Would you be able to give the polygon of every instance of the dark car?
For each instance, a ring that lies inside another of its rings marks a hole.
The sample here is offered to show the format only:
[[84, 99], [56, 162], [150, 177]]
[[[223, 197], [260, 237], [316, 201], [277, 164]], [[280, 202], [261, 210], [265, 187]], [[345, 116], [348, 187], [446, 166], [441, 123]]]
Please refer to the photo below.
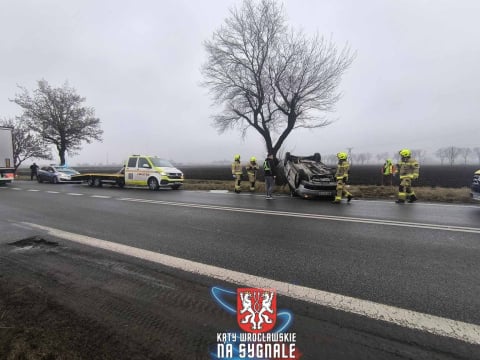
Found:
[[72, 181], [70, 176], [79, 174], [79, 172], [73, 169], [67, 167], [50, 165], [52, 166], [44, 166], [39, 169], [37, 173], [37, 179], [39, 183], [46, 182], [54, 183], [54, 184], [58, 183], [67, 182], [79, 182], [77, 181]]
[[305, 198], [314, 197], [323, 197], [334, 198], [336, 191], [335, 171], [321, 162], [321, 157], [319, 153], [316, 153], [312, 156], [296, 156], [287, 152], [283, 164], [283, 170], [292, 195], [300, 196]]
[[480, 170], [477, 170], [474, 175], [471, 187], [471, 196], [473, 200], [480, 201]]

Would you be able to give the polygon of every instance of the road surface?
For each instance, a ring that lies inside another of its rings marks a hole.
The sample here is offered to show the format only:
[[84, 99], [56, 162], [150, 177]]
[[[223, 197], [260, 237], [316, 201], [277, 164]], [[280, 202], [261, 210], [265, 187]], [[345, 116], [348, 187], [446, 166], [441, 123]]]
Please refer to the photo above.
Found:
[[[19, 181], [0, 190], [0, 273], [4, 283], [22, 284], [38, 294], [38, 289], [53, 303], [81, 318], [116, 346], [103, 349], [111, 358], [180, 359], [209, 359], [217, 343], [217, 333], [238, 331], [237, 320], [214, 300], [211, 293], [212, 287], [235, 291], [240, 287], [276, 288], [278, 294], [277, 307], [291, 312], [294, 320], [288, 331], [296, 333], [296, 346], [306, 359], [480, 359], [480, 206], [417, 203], [400, 205], [385, 201], [354, 201], [337, 205], [324, 201], [310, 201], [282, 196], [270, 201], [260, 194], [189, 191], [149, 191], [145, 189], [91, 188], [83, 185], [67, 184], [53, 185]], [[99, 356], [95, 349], [86, 349], [85, 357]]]

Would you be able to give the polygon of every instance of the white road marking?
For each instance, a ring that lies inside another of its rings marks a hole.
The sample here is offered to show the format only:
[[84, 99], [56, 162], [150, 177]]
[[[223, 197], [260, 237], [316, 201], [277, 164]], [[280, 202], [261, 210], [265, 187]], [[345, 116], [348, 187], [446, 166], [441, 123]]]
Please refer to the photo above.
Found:
[[92, 195], [89, 197], [94, 198], [110, 199], [111, 197], [112, 196], [97, 195]]
[[15, 191], [24, 190], [21, 188], [11, 188], [11, 190], [17, 190]]
[[295, 299], [312, 303], [342, 311], [367, 317], [375, 320], [387, 322], [407, 328], [418, 330], [441, 336], [447, 337], [473, 344], [480, 345], [480, 326], [405, 309], [373, 302], [315, 289], [291, 284], [196, 262], [108, 241], [68, 232], [53, 228], [26, 222], [20, 223], [46, 232], [54, 236], [85, 245], [149, 261], [185, 271], [217, 279], [242, 286], [261, 288], [275, 288], [279, 294]]
[[30, 189], [26, 191], [30, 192], [38, 192], [41, 190], [35, 189]]
[[347, 217], [327, 215], [306, 213], [301, 213], [278, 211], [247, 208], [238, 208], [223, 206], [210, 205], [190, 203], [185, 203], [146, 199], [130, 198], [117, 198], [117, 200], [165, 205], [215, 210], [236, 212], [262, 214], [267, 215], [293, 217], [300, 218], [324, 220], [360, 223], [390, 226], [394, 226], [415, 228], [435, 230], [474, 233], [480, 234], [480, 228], [448, 225], [421, 223], [407, 222], [389, 220], [351, 217]]
[[55, 191], [46, 191], [47, 193], [54, 194], [59, 194], [59, 192]]
[[66, 193], [67, 195], [74, 196], [82, 196], [85, 194], [79, 193]]

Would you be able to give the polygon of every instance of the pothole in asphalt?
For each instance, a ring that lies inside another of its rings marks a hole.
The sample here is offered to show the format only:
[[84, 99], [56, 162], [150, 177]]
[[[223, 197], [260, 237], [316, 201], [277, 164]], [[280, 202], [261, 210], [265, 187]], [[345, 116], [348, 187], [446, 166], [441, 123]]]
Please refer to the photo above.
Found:
[[8, 244], [19, 248], [43, 248], [48, 247], [46, 248], [54, 247], [58, 246], [58, 243], [56, 242], [46, 240], [39, 236], [34, 236], [23, 239]]

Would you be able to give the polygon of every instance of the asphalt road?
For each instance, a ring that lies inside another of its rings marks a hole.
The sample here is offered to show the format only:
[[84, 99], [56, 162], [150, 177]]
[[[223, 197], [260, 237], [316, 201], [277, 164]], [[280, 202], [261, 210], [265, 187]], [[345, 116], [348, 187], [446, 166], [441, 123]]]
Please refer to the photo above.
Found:
[[[0, 190], [0, 249], [4, 263], [18, 256], [7, 244], [26, 237], [38, 235], [61, 244], [75, 261], [77, 271], [84, 271], [91, 259], [109, 259], [113, 262], [134, 264], [141, 274], [161, 268], [161, 277], [167, 274], [185, 285], [191, 284], [192, 304], [196, 297], [209, 305], [209, 335], [203, 327], [199, 352], [204, 343], [215, 343], [216, 332], [228, 331], [228, 321], [212, 308], [219, 306], [210, 298], [209, 289], [214, 285], [236, 290], [239, 283], [230, 279], [230, 271], [293, 285], [299, 289], [308, 288], [360, 301], [360, 307], [373, 303], [434, 316], [439, 319], [454, 320], [461, 324], [473, 325], [473, 340], [463, 341], [457, 338], [422, 331], [388, 319], [381, 321], [367, 313], [341, 310], [286, 294], [279, 295], [279, 307], [291, 309], [295, 319], [292, 331], [296, 332], [303, 359], [401, 359], [408, 358], [469, 359], [480, 358], [480, 333], [476, 333], [480, 322], [480, 206], [417, 203], [400, 205], [384, 201], [354, 201], [350, 204], [333, 205], [328, 202], [280, 196], [269, 202], [260, 194], [242, 194], [187, 191], [164, 191], [152, 192], [145, 189], [90, 188], [83, 185], [66, 184], [54, 185], [19, 181]], [[194, 274], [162, 265], [72, 242], [68, 234], [83, 235], [91, 239], [99, 239], [223, 269], [226, 275], [222, 280], [198, 271]], [[53, 274], [52, 263], [57, 260], [51, 256], [35, 268], [32, 272]], [[90, 271], [90, 283], [106, 281], [93, 276]], [[79, 282], [85, 280], [78, 273], [74, 278]], [[188, 334], [193, 342], [199, 333]], [[64, 275], [63, 280], [73, 282], [72, 278]], [[142, 277], [150, 280], [156, 275]]]

